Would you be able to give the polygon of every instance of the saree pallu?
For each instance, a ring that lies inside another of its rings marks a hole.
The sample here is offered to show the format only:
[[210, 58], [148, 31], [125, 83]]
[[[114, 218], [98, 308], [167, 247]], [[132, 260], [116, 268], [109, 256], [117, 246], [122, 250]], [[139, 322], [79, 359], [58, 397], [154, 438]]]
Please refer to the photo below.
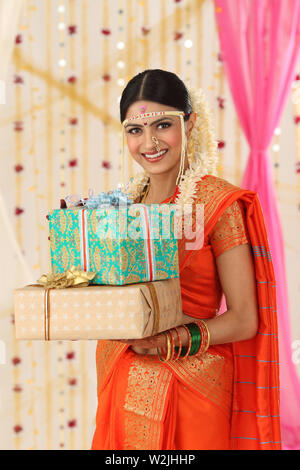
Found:
[[[126, 344], [110, 341], [98, 341], [96, 354], [98, 389], [98, 405], [92, 449], [173, 449], [177, 450], [218, 449], [266, 449], [281, 449], [279, 409], [279, 368], [275, 284], [274, 272], [262, 212], [256, 193], [239, 188], [222, 179], [208, 175], [198, 182], [194, 204], [204, 204], [204, 246], [200, 249], [186, 250], [184, 237], [179, 243], [180, 279], [184, 313], [193, 318], [213, 318], [220, 305], [222, 292], [211, 247], [207, 241], [222, 217], [230, 207], [237, 203], [244, 208], [244, 221], [247, 228], [247, 238], [251, 244], [256, 278], [259, 319], [258, 333], [253, 339], [227, 344], [211, 346], [205, 354], [162, 364], [156, 356], [135, 354]], [[239, 240], [237, 227], [229, 224], [222, 236], [231, 241], [228, 248], [245, 242]]]

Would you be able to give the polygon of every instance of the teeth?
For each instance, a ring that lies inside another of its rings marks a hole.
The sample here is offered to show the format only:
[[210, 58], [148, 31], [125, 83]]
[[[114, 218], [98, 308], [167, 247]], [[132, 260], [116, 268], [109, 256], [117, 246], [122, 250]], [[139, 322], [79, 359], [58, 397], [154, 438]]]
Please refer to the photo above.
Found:
[[145, 154], [146, 157], [149, 158], [156, 158], [164, 154], [164, 152], [165, 154], [167, 150], [164, 150], [158, 153], [153, 155], [149, 155]]

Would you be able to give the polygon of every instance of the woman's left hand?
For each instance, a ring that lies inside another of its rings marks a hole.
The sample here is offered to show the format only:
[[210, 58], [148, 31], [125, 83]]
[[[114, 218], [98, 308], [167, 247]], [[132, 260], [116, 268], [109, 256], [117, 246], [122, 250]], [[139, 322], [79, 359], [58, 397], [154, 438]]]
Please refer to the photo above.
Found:
[[[159, 348], [166, 347], [166, 338], [164, 334], [160, 333], [160, 334], [153, 336], [140, 339], [128, 339], [117, 340], [120, 342], [125, 343], [130, 345], [135, 352], [142, 354], [152, 353], [152, 354], [156, 353], [156, 349]], [[155, 352], [150, 352], [150, 350], [155, 350]]]

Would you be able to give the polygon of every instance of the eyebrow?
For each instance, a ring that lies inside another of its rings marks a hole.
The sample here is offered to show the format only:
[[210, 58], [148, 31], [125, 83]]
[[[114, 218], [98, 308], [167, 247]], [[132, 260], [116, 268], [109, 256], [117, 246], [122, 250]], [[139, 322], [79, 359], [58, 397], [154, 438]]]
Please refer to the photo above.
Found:
[[[169, 120], [174, 121], [169, 117], [165, 117], [161, 118], [152, 122], [150, 125], [151, 126], [158, 122], [169, 119]], [[126, 124], [125, 129], [128, 127], [132, 126], [136, 127], [140, 127], [142, 128], [145, 126], [138, 124], [134, 124], [130, 123], [132, 124]]]

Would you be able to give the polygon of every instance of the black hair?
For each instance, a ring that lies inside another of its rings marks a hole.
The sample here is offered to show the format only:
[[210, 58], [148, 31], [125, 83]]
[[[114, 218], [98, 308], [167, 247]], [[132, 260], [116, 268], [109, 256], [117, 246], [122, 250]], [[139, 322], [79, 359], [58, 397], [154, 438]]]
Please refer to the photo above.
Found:
[[189, 93], [183, 81], [175, 74], [171, 72], [159, 69], [148, 69], [133, 77], [127, 84], [122, 94], [120, 102], [120, 117], [121, 123], [124, 121], [128, 108], [136, 101], [144, 100], [156, 102], [164, 105], [173, 107], [185, 113], [184, 120], [188, 120], [193, 110]]

